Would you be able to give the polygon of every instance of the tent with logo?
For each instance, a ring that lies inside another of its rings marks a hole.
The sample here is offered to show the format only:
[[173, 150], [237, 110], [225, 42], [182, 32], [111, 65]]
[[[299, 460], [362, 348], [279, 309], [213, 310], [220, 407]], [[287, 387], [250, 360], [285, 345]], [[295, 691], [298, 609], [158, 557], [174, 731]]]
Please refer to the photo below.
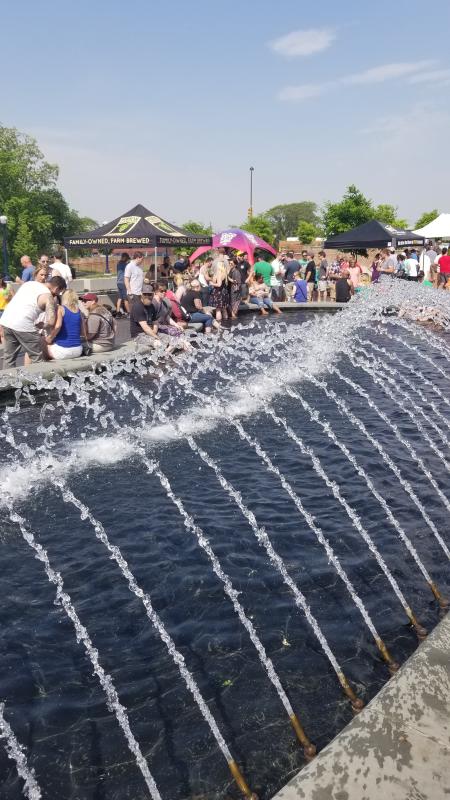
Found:
[[[254, 256], [255, 250], [260, 250], [269, 252], [276, 256], [276, 250], [269, 244], [259, 237], [250, 232], [235, 228], [231, 228], [215, 234], [212, 238], [212, 247], [216, 249], [220, 247], [226, 247], [246, 253], [250, 264], [254, 264]], [[211, 243], [207, 246], [200, 246], [190, 257], [190, 262], [193, 262], [202, 255], [211, 249]]]
[[168, 222], [143, 206], [139, 204], [120, 216], [87, 233], [77, 234], [64, 238], [64, 244], [66, 248], [88, 248], [93, 247], [106, 250], [107, 256], [111, 248], [118, 248], [129, 249], [133, 248], [146, 249], [155, 248], [155, 281], [157, 277], [157, 247], [162, 246], [190, 247], [211, 246], [213, 238], [209, 235], [195, 234], [184, 230]]
[[399, 229], [376, 220], [371, 220], [350, 230], [332, 237], [326, 240], [323, 245], [324, 249], [334, 249], [355, 251], [370, 248], [382, 249], [386, 247], [401, 248], [399, 247], [419, 246], [424, 244], [424, 237], [419, 235], [415, 232], [407, 230]]
[[421, 235], [428, 239], [443, 239], [446, 241], [450, 241], [450, 213], [442, 213], [429, 223], [420, 229], [416, 230], [415, 234]]

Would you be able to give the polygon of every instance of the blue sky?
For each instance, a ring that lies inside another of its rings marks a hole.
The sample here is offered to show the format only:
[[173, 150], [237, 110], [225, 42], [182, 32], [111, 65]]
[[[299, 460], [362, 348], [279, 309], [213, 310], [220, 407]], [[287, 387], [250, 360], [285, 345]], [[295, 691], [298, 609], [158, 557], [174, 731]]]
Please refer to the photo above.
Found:
[[76, 210], [104, 222], [139, 202], [178, 224], [190, 218], [212, 223], [216, 229], [245, 219], [249, 201], [249, 166], [254, 166], [254, 208], [255, 214], [281, 202], [338, 200], [349, 183], [354, 183], [376, 202], [392, 202], [412, 224], [422, 211], [435, 207], [449, 213], [450, 69], [450, 2], [437, 0], [428, 6], [418, 0], [369, 3], [346, 0], [316, 3], [291, 0], [218, 3], [210, 0], [152, 2], [148, 0], [57, 2], [53, 0], [2, 4], [0, 58], [2, 79], [0, 122], [36, 136], [46, 157], [60, 166], [60, 188]]

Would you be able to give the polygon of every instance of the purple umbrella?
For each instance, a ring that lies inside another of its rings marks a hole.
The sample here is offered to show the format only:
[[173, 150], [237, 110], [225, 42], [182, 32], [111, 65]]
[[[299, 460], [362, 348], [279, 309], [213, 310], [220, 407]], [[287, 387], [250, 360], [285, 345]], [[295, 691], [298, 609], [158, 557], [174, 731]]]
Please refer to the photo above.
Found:
[[247, 231], [235, 228], [230, 228], [213, 235], [213, 242], [212, 247], [206, 246], [199, 247], [189, 258], [191, 263], [212, 248], [216, 249], [220, 247], [228, 247], [246, 253], [250, 264], [254, 264], [254, 253], [255, 249], [268, 251], [276, 256], [276, 251], [272, 246], [256, 235]]

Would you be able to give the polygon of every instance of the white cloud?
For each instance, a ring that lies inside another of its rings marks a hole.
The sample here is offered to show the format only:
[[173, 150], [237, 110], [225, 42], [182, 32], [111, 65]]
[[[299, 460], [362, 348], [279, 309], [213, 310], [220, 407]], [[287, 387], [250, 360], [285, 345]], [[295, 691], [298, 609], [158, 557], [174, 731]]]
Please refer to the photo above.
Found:
[[328, 28], [314, 29], [294, 31], [279, 38], [269, 43], [269, 45], [273, 51], [287, 57], [307, 56], [327, 49], [336, 38], [336, 33], [334, 29]]
[[447, 84], [450, 80], [450, 69], [444, 69], [440, 70], [427, 71], [413, 76], [409, 78], [409, 83], [413, 84], [424, 83], [436, 83], [440, 85]]
[[445, 74], [450, 80], [450, 70], [446, 70], [424, 73], [420, 70], [426, 70], [435, 65], [436, 61], [428, 60], [413, 62], [401, 62], [382, 65], [364, 71], [339, 78], [335, 80], [316, 84], [305, 84], [297, 86], [289, 86], [282, 89], [278, 96], [280, 100], [294, 102], [298, 102], [321, 95], [334, 88], [341, 86], [365, 85], [381, 83], [386, 81], [409, 77], [410, 84], [416, 77], [418, 82], [426, 75], [440, 74], [442, 78]]
[[299, 102], [303, 100], [318, 96], [326, 92], [332, 84], [328, 83], [321, 84], [307, 84], [296, 86], [288, 86], [281, 90], [279, 94], [279, 100], [286, 101]]
[[435, 65], [435, 61], [426, 60], [415, 62], [406, 62], [392, 63], [378, 66], [340, 79], [340, 82], [347, 85], [354, 85], [380, 83], [389, 80], [407, 76], [418, 72], [423, 69], [427, 69]]

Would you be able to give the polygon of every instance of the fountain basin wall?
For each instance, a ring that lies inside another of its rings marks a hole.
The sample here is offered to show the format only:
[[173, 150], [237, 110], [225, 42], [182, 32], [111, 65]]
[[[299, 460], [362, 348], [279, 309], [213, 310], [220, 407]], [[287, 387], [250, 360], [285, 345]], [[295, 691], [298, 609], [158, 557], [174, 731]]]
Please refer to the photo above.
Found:
[[274, 800], [362, 800], [374, 800], [384, 793], [391, 800], [419, 797], [423, 800], [444, 800], [450, 795], [450, 772], [448, 767], [450, 754], [450, 620], [446, 617], [389, 682], [370, 703], [315, 759], [274, 796]]

